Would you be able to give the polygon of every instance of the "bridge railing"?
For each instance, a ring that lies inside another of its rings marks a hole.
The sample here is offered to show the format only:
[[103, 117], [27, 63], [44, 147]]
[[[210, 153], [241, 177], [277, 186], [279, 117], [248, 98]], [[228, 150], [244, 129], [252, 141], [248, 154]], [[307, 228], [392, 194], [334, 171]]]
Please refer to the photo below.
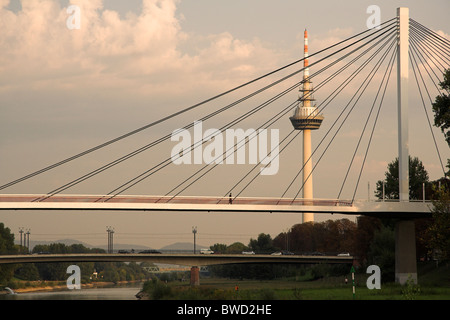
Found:
[[[117, 203], [171, 203], [175, 204], [179, 203], [184, 204], [238, 204], [243, 205], [247, 204], [254, 205], [302, 205], [325, 206], [352, 206], [352, 200], [328, 199], [277, 198], [261, 197], [242, 197], [231, 199], [231, 197], [201, 196], [181, 196], [175, 197], [171, 196], [137, 195], [122, 195], [111, 198], [107, 196], [99, 195], [70, 195], [58, 194], [47, 198], [42, 202], [65, 202], [88, 203], [100, 202]], [[44, 196], [43, 195], [9, 194], [0, 195], [0, 202], [32, 202]]]
[[[397, 203], [401, 201], [398, 199], [372, 199], [368, 200], [365, 201], [369, 202], [386, 202]], [[432, 200], [418, 200], [414, 199], [412, 200], [408, 200], [408, 202], [418, 203], [422, 203], [424, 202], [428, 203], [432, 203]], [[359, 200], [357, 201], [361, 201], [363, 200]]]

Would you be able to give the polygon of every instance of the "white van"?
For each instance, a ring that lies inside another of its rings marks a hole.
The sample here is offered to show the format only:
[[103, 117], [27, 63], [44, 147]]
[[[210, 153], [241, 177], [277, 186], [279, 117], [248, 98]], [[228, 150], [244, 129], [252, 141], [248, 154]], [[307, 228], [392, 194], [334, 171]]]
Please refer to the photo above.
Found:
[[336, 256], [340, 257], [348, 257], [351, 255], [348, 253], [341, 253]]

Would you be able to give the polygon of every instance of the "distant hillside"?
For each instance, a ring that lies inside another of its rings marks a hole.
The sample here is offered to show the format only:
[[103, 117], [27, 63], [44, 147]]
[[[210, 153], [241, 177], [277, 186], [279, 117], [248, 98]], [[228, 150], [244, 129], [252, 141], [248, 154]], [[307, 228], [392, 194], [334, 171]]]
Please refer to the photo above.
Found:
[[[107, 244], [98, 246], [93, 245], [78, 240], [72, 239], [58, 239], [60, 240], [48, 241], [36, 241], [30, 240], [30, 247], [31, 251], [36, 245], [49, 245], [53, 243], [61, 243], [67, 246], [74, 244], [81, 244], [88, 248], [98, 248], [102, 249], [107, 250], [108, 246]], [[128, 244], [114, 243], [114, 250], [129, 250], [133, 249], [138, 250], [142, 250], [155, 249], [146, 246], [133, 244]], [[21, 240], [17, 241], [16, 239], [15, 243], [19, 245]]]
[[[68, 246], [75, 244], [81, 244], [88, 248], [98, 248], [103, 249], [106, 251], [108, 248], [107, 244], [98, 246], [95, 246], [78, 240], [72, 239], [59, 239], [61, 240], [47, 241], [36, 241], [30, 240], [30, 250], [32, 250], [35, 245], [48, 245], [54, 243], [62, 243]], [[193, 243], [185, 242], [178, 242], [173, 244], [165, 246], [158, 250], [165, 251], [193, 251], [194, 247]], [[121, 250], [129, 250], [133, 249], [136, 251], [154, 249], [156, 249], [146, 246], [134, 244], [130, 244], [114, 243], [114, 251]], [[210, 247], [203, 246], [196, 243], [196, 249], [198, 250]], [[20, 244], [20, 241], [15, 240], [15, 244]]]
[[[114, 249], [114, 251], [121, 250], [130, 250], [134, 249], [135, 251], [146, 250], [155, 249], [147, 246], [146, 246], [134, 244], [128, 244], [114, 243], [113, 247]], [[96, 248], [105, 249], [103, 250], [107, 251], [108, 247], [107, 245], [104, 245], [100, 246], [96, 246]]]
[[[37, 245], [49, 245], [53, 243], [61, 243], [67, 245], [65, 246], [69, 246], [73, 244], [81, 244], [88, 248], [94, 248], [94, 247], [98, 248], [98, 247], [90, 245], [90, 244], [77, 240], [73, 239], [59, 239], [61, 240], [47, 241], [36, 241], [30, 240], [30, 250], [31, 250]], [[20, 240], [15, 240], [15, 244], [20, 245]]]
[[[165, 251], [186, 251], [191, 250], [192, 252], [194, 248], [194, 244], [193, 243], [185, 242], [178, 242], [173, 244], [160, 248], [160, 250]], [[208, 247], [196, 244], [196, 249], [199, 250], [203, 248], [208, 248]]]

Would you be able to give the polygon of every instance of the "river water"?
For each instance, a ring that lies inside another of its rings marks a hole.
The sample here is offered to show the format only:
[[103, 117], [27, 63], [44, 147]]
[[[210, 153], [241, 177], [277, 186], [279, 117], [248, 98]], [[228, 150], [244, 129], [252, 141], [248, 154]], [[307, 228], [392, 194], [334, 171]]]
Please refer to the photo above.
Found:
[[137, 300], [136, 295], [142, 288], [142, 283], [138, 283], [136, 284], [122, 285], [118, 286], [99, 288], [92, 288], [76, 290], [53, 291], [47, 292], [39, 292], [19, 293], [12, 295], [0, 295], [0, 300]]

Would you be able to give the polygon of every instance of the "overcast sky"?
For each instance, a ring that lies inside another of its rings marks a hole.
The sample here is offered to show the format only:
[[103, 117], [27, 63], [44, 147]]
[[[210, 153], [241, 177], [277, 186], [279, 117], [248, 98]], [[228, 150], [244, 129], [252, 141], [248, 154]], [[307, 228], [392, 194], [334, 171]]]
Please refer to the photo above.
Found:
[[[371, 4], [380, 6], [382, 22], [395, 17], [397, 6], [410, 7], [410, 17], [447, 38], [450, 33], [448, 0], [414, 1], [364, 1], [228, 0], [103, 0], [53, 0], [0, 0], [0, 185], [16, 179], [234, 87], [302, 57], [304, 29], [308, 29], [310, 54], [367, 29], [366, 22], [370, 15], [366, 11]], [[198, 244], [245, 242], [263, 232], [274, 236], [301, 221], [301, 215], [160, 213], [16, 212], [0, 212], [0, 220], [16, 234], [19, 227], [30, 228], [32, 240], [51, 240], [73, 238], [95, 245], [106, 245], [106, 226], [115, 227], [115, 243], [135, 243], [157, 248], [175, 242], [192, 240], [192, 226], [198, 226]], [[145, 131], [114, 146], [2, 191], [2, 193], [46, 193], [114, 159], [199, 118], [219, 106], [234, 101], [235, 95]], [[387, 91], [386, 101], [357, 193], [357, 199], [372, 197], [376, 181], [383, 178], [387, 166], [397, 155], [395, 78]], [[336, 198], [365, 116], [356, 114], [314, 174], [314, 195], [319, 198]], [[410, 154], [422, 160], [432, 180], [441, 178], [442, 170], [411, 72], [410, 75]], [[156, 151], [143, 153], [131, 162], [67, 191], [71, 193], [104, 194], [168, 156], [174, 144], [167, 143]], [[298, 135], [297, 149], [290, 148], [280, 159], [280, 170], [277, 175], [258, 179], [244, 195], [279, 197], [298, 170], [301, 159], [301, 135]], [[224, 165], [208, 180], [188, 190], [185, 194], [223, 195], [249, 167]], [[131, 190], [127, 194], [165, 194], [191, 171], [192, 167], [174, 166]], [[70, 15], [66, 10], [71, 3], [80, 7], [80, 29], [70, 30], [66, 23]], [[433, 128], [444, 165], [450, 153], [439, 129]], [[216, 128], [243, 112], [239, 109], [235, 109], [203, 128]], [[271, 113], [263, 112], [237, 128], [254, 128]], [[275, 126], [282, 134], [292, 129], [287, 117]], [[342, 197], [351, 198], [355, 182], [354, 175]], [[335, 110], [330, 108], [323, 125], [322, 132], [330, 125]], [[313, 133], [313, 145], [319, 143], [320, 130]], [[337, 217], [329, 215], [316, 216], [316, 222]], [[362, 154], [355, 159], [356, 168], [362, 164]], [[353, 94], [351, 89], [336, 104]], [[293, 91], [287, 100], [295, 100], [297, 93]], [[315, 96], [319, 104], [321, 96], [318, 92]], [[368, 90], [375, 93], [377, 86]]]

